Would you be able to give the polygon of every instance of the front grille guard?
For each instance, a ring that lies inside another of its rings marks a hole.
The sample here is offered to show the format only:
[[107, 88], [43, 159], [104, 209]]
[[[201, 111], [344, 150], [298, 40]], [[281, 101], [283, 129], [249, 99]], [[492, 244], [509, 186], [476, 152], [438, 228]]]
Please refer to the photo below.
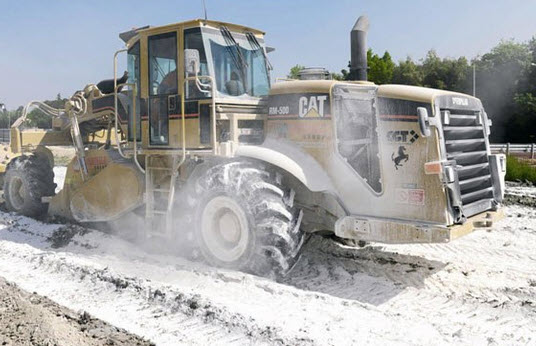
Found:
[[456, 161], [451, 160], [446, 162], [443, 166], [443, 178], [442, 176], [443, 183], [447, 191], [447, 200], [449, 209], [454, 223], [458, 224], [460, 223], [464, 223], [467, 219], [463, 212], [463, 205], [461, 197], [458, 174], [456, 168]]
[[[492, 164], [493, 157], [490, 153], [488, 140], [490, 123], [482, 109], [476, 110], [477, 106], [469, 110], [463, 110], [447, 107], [439, 101], [435, 108], [435, 116], [430, 117], [430, 124], [437, 128], [438, 133], [441, 158], [444, 163], [444, 172], [451, 172], [444, 176], [442, 182], [446, 189], [449, 212], [452, 222], [457, 224], [466, 222], [467, 218], [487, 210], [496, 210], [502, 198], [498, 198], [503, 190], [500, 185], [500, 179]], [[449, 120], [451, 111], [454, 115], [453, 119], [459, 119], [463, 122], [458, 124]], [[474, 117], [474, 124], [468, 117]], [[471, 135], [463, 135], [471, 132], [476, 131]], [[453, 133], [463, 134], [461, 136], [453, 135]], [[466, 127], [463, 121], [469, 121]], [[467, 116], [460, 115], [467, 112]], [[475, 130], [480, 130], [479, 135], [474, 135], [479, 132]]]

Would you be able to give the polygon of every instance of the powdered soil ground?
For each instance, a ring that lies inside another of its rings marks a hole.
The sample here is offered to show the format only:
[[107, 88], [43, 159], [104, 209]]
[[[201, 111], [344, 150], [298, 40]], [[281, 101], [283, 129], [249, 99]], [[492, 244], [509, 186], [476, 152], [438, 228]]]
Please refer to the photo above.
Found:
[[94, 345], [152, 345], [150, 342], [91, 316], [86, 312], [77, 313], [59, 305], [51, 300], [35, 293], [28, 293], [15, 285], [0, 278], [0, 345], [54, 345], [71, 346]]

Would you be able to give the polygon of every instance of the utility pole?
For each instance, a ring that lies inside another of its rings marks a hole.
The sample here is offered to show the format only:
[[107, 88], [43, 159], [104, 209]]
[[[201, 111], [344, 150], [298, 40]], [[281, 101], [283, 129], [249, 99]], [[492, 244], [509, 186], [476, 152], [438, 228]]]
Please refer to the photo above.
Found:
[[[8, 113], [7, 112], [5, 105], [6, 104], [0, 103], [0, 111], [5, 114], [7, 113], [8, 115], [8, 123], [6, 128], [9, 129], [10, 125], [10, 121], [9, 120], [10, 114]], [[2, 137], [2, 141], [6, 140], [5, 139], [4, 137], [5, 135], [5, 131], [2, 131], [1, 135]]]
[[473, 97], [476, 97], [476, 66], [475, 62], [477, 61], [473, 61]]
[[[0, 103], [0, 111], [5, 114], [6, 112], [7, 114], [7, 111], [5, 105], [6, 104]], [[10, 126], [10, 122], [8, 119], [8, 123], [7, 128], [11, 127]], [[9, 115], [8, 113], [8, 117], [9, 119]]]

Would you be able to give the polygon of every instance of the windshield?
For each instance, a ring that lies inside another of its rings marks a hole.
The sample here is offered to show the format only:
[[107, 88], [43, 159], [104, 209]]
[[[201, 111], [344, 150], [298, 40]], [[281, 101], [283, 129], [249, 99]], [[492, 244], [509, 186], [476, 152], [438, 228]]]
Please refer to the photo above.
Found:
[[218, 92], [224, 96], [248, 96], [259, 97], [268, 94], [270, 87], [268, 71], [262, 40], [254, 39], [250, 36], [245, 34], [232, 33], [232, 37], [224, 34], [220, 31], [208, 28], [203, 28], [203, 38], [208, 60], [211, 66], [209, 68], [215, 78]]

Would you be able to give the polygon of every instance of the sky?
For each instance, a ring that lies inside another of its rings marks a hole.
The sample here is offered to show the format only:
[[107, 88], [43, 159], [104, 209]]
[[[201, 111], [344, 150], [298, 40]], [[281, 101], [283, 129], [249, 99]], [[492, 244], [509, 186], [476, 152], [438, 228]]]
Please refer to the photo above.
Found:
[[[442, 57], [475, 56], [485, 53], [502, 39], [514, 38], [518, 41], [526, 41], [536, 35], [536, 0], [452, 0], [448, 1], [432, 0], [381, 1], [349, 0], [206, 0], [208, 18], [245, 25], [266, 31], [266, 44], [277, 49], [268, 55], [274, 68], [273, 77], [284, 77], [294, 64], [325, 67], [335, 73], [347, 66], [350, 55], [350, 31], [356, 19], [364, 14], [369, 17], [371, 24], [368, 39], [369, 47], [380, 54], [388, 50], [396, 61], [409, 56], [417, 60], [422, 59], [430, 49], [435, 49]], [[95, 0], [89, 1], [67, 0], [28, 0], [22, 1], [0, 0], [0, 103], [5, 103], [8, 109], [13, 109], [30, 101], [55, 98], [58, 93], [66, 97], [90, 83], [113, 77], [113, 53], [124, 46], [118, 33], [148, 24], [156, 26], [203, 17], [202, 0], [142, 0]]]

